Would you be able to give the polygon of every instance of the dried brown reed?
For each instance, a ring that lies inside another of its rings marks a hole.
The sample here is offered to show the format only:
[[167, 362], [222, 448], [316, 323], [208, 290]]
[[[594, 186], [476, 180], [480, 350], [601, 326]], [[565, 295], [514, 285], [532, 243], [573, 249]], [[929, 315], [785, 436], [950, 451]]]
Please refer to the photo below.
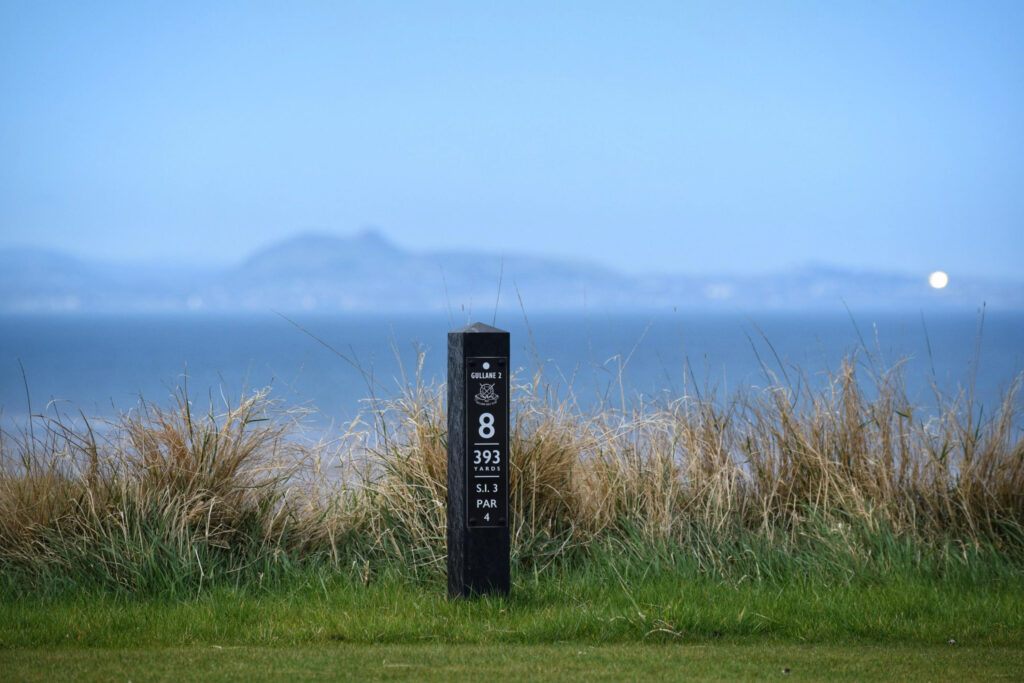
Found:
[[[1019, 553], [1024, 514], [1024, 436], [1020, 428], [1020, 379], [1013, 382], [993, 416], [979, 422], [977, 406], [963, 393], [942, 405], [937, 413], [913, 406], [905, 395], [901, 365], [873, 377], [873, 386], [864, 388], [850, 357], [824, 390], [796, 399], [794, 389], [780, 384], [741, 392], [723, 401], [685, 396], [667, 403], [579, 410], [571, 400], [554, 401], [539, 378], [514, 386], [511, 455], [512, 552], [524, 561], [548, 558], [611, 537], [642, 543], [693, 544], [695, 528], [705, 540], [753, 532], [777, 544], [792, 543], [814, 523], [830, 530], [885, 530], [923, 544], [952, 539], [970, 543], [1010, 544]], [[374, 452], [385, 472], [369, 486], [387, 509], [388, 535], [396, 536], [396, 522], [412, 546], [432, 549], [430, 561], [436, 565], [443, 559], [445, 434], [441, 391], [418, 389], [385, 409], [396, 418], [387, 437], [392, 447]]]
[[290, 421], [270, 418], [275, 406], [262, 391], [243, 398], [220, 414], [194, 415], [192, 403], [179, 393], [176, 406], [168, 410], [143, 402], [98, 436], [86, 420], [80, 429], [63, 416], [37, 417], [38, 428], [16, 436], [4, 433], [0, 453], [0, 564], [10, 569], [37, 570], [59, 567], [100, 573], [129, 589], [139, 584], [138, 568], [164, 554], [204, 576], [203, 555], [216, 548], [229, 552], [239, 546], [270, 543], [286, 529], [290, 512], [285, 487], [308, 453], [289, 440]]
[[[866, 389], [850, 358], [822, 391], [811, 393], [778, 383], [725, 398], [683, 396], [667, 402], [581, 410], [570, 400], [558, 400], [540, 376], [514, 383], [510, 471], [513, 555], [522, 566], [542, 566], [607, 544], [641, 553], [645, 547], [674, 547], [693, 554], [705, 568], [722, 567], [729, 543], [754, 538], [784, 551], [814, 532], [857, 551], [857, 534], [885, 531], [924, 547], [941, 539], [992, 546], [1019, 559], [1024, 553], [1024, 441], [1020, 427], [1020, 378], [1013, 382], [998, 409], [985, 419], [967, 393], [954, 396], [932, 412], [911, 405], [904, 390], [900, 365], [875, 375]], [[154, 572], [190, 573], [202, 581], [291, 558], [297, 562], [318, 558], [368, 574], [388, 565], [413, 574], [444, 572], [446, 439], [443, 388], [415, 382], [397, 399], [375, 405], [370, 421], [351, 425], [344, 439], [330, 447], [296, 437], [296, 416], [278, 411], [264, 393], [251, 394], [223, 411], [197, 417], [184, 394], [170, 411], [144, 403], [99, 437], [85, 424], [43, 419], [39, 436], [5, 434], [0, 444], [0, 564], [7, 571], [99, 572], [107, 583], [136, 590]]]

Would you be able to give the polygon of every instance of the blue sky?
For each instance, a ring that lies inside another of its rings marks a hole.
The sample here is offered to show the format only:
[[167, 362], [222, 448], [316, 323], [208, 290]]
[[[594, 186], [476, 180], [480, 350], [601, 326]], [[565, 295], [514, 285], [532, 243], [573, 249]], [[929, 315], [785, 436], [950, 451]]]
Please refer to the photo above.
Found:
[[375, 225], [399, 245], [413, 249], [477, 249], [545, 254], [596, 261], [627, 272], [771, 271], [809, 262], [906, 271], [1020, 277], [1024, 231], [1024, 3], [961, 2], [363, 3], [25, 2], [0, 3], [0, 246], [36, 244], [114, 260], [229, 263], [274, 240], [310, 229], [346, 234]]

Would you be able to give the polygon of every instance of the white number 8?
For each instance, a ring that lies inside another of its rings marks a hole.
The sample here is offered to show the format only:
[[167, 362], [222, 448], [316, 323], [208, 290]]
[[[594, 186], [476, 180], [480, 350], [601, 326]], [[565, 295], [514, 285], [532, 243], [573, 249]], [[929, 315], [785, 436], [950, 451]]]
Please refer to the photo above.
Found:
[[494, 415], [488, 412], [485, 412], [480, 415], [478, 433], [481, 438], [485, 439], [489, 439], [493, 437], [495, 433], [494, 422]]

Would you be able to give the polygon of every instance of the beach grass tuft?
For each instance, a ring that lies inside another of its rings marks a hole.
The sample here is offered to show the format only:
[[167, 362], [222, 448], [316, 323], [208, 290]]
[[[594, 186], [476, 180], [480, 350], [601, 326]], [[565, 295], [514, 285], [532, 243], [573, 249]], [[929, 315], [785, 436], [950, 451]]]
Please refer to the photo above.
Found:
[[[983, 411], [966, 391], [940, 398], [937, 407], [923, 408], [907, 400], [901, 364], [879, 370], [850, 356], [825, 386], [812, 392], [806, 382], [773, 381], [723, 397], [702, 391], [651, 401], [620, 399], [585, 408], [536, 373], [521, 372], [513, 379], [510, 488], [513, 572], [521, 578], [553, 571], [597, 571], [618, 583], [624, 574], [664, 571], [716, 580], [777, 582], [816, 577], [829, 584], [863, 581], [897, 572], [938, 577], [1017, 576], [1024, 567], [1024, 436], [1021, 429], [1021, 378], [1012, 380], [999, 405]], [[261, 585], [294, 572], [327, 571], [367, 584], [385, 576], [438, 584], [445, 573], [446, 429], [444, 387], [414, 378], [398, 396], [373, 406], [332, 442], [307, 435], [300, 415], [277, 404], [265, 391], [198, 402], [182, 389], [168, 408], [144, 401], [100, 429], [83, 418], [37, 414], [23, 430], [0, 437], [0, 589], [11, 595], [39, 595], [84, 589], [134, 595], [197, 596], [214, 587]]]

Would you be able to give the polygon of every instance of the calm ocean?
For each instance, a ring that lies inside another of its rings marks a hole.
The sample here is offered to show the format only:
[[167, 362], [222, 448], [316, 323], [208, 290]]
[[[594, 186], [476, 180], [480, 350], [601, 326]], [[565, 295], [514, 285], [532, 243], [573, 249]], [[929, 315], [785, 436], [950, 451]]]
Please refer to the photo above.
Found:
[[[133, 407], [139, 396], [162, 405], [186, 378], [190, 394], [196, 398], [225, 393], [236, 397], [242, 388], [272, 387], [272, 395], [286, 402], [316, 407], [313, 426], [350, 420], [369, 396], [387, 397], [401, 387], [403, 370], [411, 381], [420, 351], [424, 354], [423, 375], [431, 381], [443, 381], [446, 353], [446, 332], [453, 327], [447, 315], [389, 317], [369, 315], [299, 316], [292, 318], [309, 333], [270, 313], [260, 316], [0, 316], [0, 402], [3, 424], [9, 428], [29, 414], [22, 366], [34, 414], [47, 409], [104, 418]], [[883, 365], [906, 358], [908, 392], [923, 408], [935, 404], [932, 379], [946, 392], [970, 381], [977, 356], [976, 394], [984, 405], [992, 406], [1009, 383], [1024, 367], [1024, 313], [987, 312], [979, 337], [980, 314], [873, 314], [841, 311], [833, 315], [788, 313], [629, 315], [539, 315], [528, 318], [502, 313], [495, 323], [512, 333], [512, 365], [532, 373], [540, 361], [548, 378], [564, 392], [570, 386], [582, 404], [592, 404], [606, 393], [618, 402], [618, 377], [623, 369], [633, 397], [656, 398], [710, 386], [721, 397], [741, 387], [767, 384], [763, 364], [781, 376], [783, 367], [792, 379], [798, 371], [819, 387], [844, 356], [866, 345]], [[334, 348], [331, 352], [312, 335]]]

